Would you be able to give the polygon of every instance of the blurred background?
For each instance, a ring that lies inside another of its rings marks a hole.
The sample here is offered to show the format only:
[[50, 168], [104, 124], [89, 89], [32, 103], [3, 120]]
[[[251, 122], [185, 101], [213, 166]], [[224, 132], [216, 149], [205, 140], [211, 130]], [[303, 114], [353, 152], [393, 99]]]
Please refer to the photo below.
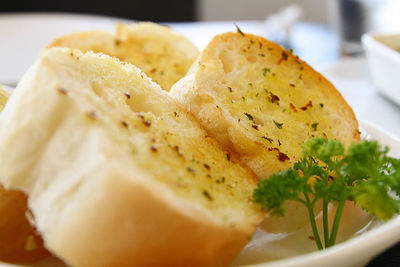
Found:
[[[342, 55], [355, 55], [361, 52], [360, 40], [361, 34], [370, 31], [393, 31], [400, 28], [400, 0], [304, 0], [300, 1], [290, 0], [173, 0], [166, 1], [154, 0], [121, 0], [105, 1], [83, 0], [55, 1], [45, 0], [3, 1], [0, 7], [0, 13], [21, 12], [55, 12], [103, 15], [134, 20], [139, 20], [161, 22], [188, 22], [197, 21], [201, 22], [218, 21], [265, 21], [263, 30], [259, 26], [255, 33], [260, 34], [285, 46], [293, 48], [306, 60], [312, 65], [334, 61]], [[315, 49], [315, 45], [325, 49]]]

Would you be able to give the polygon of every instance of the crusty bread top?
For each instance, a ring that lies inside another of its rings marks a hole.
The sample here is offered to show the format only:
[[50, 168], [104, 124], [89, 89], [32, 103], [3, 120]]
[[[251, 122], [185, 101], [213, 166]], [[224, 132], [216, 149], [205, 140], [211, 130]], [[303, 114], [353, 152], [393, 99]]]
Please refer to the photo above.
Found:
[[130, 25], [125, 25], [117, 24], [116, 29], [116, 35], [102, 31], [81, 32], [69, 34], [56, 39], [48, 47], [63, 46], [80, 50], [84, 52], [89, 50], [117, 57], [121, 60], [131, 63], [137, 66], [162, 87], [165, 90], [169, 91], [171, 86], [178, 80], [183, 77], [199, 53], [198, 49], [185, 37], [167, 27], [148, 22], [143, 22]]
[[265, 178], [275, 172], [285, 169], [293, 164], [302, 155], [301, 146], [305, 140], [315, 137], [325, 137], [339, 140], [348, 145], [359, 140], [358, 125], [353, 111], [333, 85], [299, 58], [278, 45], [258, 36], [238, 32], [218, 35], [210, 42], [201, 54], [197, 64], [193, 65], [188, 75], [177, 83], [170, 93], [189, 109], [206, 129], [210, 135], [214, 137], [228, 149], [235, 150], [260, 178]]
[[7, 90], [5, 90], [0, 84], [0, 113], [3, 110], [4, 106], [5, 105], [10, 94]]
[[215, 266], [228, 263], [245, 244], [264, 215], [252, 201], [252, 193], [256, 185], [256, 178], [250, 171], [232, 162], [232, 158], [199, 126], [195, 119], [164, 91], [133, 65], [121, 63], [115, 58], [90, 52], [85, 53], [65, 48], [52, 48], [43, 52], [40, 58], [20, 82], [3, 114], [0, 129], [0, 156], [3, 160], [0, 166], [0, 177], [7, 186], [24, 190], [29, 194], [29, 203], [46, 244], [50, 250], [70, 264], [87, 265], [88, 261], [94, 264], [137, 266], [166, 260], [165, 265], [177, 264]]

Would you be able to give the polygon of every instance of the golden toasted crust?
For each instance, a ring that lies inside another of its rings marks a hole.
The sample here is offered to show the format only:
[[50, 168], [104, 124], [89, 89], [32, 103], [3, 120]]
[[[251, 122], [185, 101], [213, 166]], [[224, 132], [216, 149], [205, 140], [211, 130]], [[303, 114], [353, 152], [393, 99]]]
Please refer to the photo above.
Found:
[[[29, 193], [29, 204], [35, 216], [37, 227], [42, 234], [49, 250], [73, 266], [216, 266], [227, 265], [246, 243], [264, 215], [251, 200], [253, 190], [256, 186], [256, 179], [251, 172], [237, 164], [200, 127], [192, 116], [134, 66], [122, 63], [110, 57], [89, 52], [85, 54], [69, 49], [53, 48], [43, 52], [40, 58], [20, 82], [4, 113], [0, 125], [0, 157], [4, 160], [0, 166], [0, 179], [9, 187], [21, 189]], [[46, 99], [46, 105], [41, 104], [41, 99]]]
[[[34, 227], [31, 225], [26, 217], [27, 210], [27, 197], [23, 192], [15, 190], [6, 190], [0, 182], [0, 185], [0, 257], [0, 261], [21, 264], [26, 264], [33, 263], [46, 257], [50, 254], [44, 249], [42, 239], [37, 233]], [[0, 86], [0, 112], [1, 112], [10, 94], [9, 92]]]
[[225, 33], [215, 37], [202, 52], [197, 63], [193, 66], [188, 75], [177, 83], [171, 90], [171, 94], [190, 110], [211, 136], [215, 137], [226, 149], [230, 149], [238, 153], [242, 161], [256, 173], [260, 179], [287, 168], [300, 158], [302, 154], [301, 146], [305, 140], [315, 137], [323, 137], [339, 140], [346, 145], [359, 141], [358, 124], [353, 112], [341, 95], [330, 82], [297, 57], [276, 44], [260, 37], [249, 34], [233, 33]]
[[106, 32], [99, 31], [81, 32], [69, 34], [56, 39], [48, 47], [61, 46], [78, 49], [84, 52], [88, 51], [101, 52], [108, 55], [114, 56], [122, 60], [133, 64], [137, 66], [162, 87], [165, 90], [169, 91], [171, 86], [177, 81], [184, 76], [191, 65], [199, 53], [197, 48], [186, 38], [167, 27], [148, 22], [143, 22], [130, 25], [125, 25], [117, 24], [116, 29], [116, 35]]

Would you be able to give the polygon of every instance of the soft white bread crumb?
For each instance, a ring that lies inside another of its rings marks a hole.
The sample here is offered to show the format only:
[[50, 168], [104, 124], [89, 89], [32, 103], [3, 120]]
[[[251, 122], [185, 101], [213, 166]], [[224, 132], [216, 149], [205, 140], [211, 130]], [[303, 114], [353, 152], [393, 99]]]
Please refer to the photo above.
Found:
[[137, 66], [162, 87], [165, 90], [169, 91], [171, 86], [177, 81], [184, 76], [200, 52], [187, 38], [167, 27], [149, 22], [143, 22], [126, 25], [117, 24], [115, 35], [111, 33], [102, 31], [79, 32], [66, 35], [55, 40], [48, 47], [60, 46], [78, 49], [84, 52], [88, 51], [101, 52], [108, 55], [114, 56], [122, 60], [133, 64]]
[[212, 136], [216, 138], [226, 149], [230, 149], [238, 153], [243, 163], [247, 164], [261, 179], [292, 166], [302, 155], [301, 146], [305, 140], [315, 137], [323, 137], [339, 140], [347, 146], [359, 140], [358, 123], [352, 110], [332, 84], [296, 56], [274, 43], [260, 37], [249, 34], [233, 33], [225, 33], [215, 37], [202, 52], [197, 63], [193, 65], [188, 75], [173, 86], [170, 94], [188, 108]]
[[256, 183], [256, 179], [251, 172], [233, 162], [229, 155], [219, 148], [218, 144], [203, 131], [192, 116], [133, 65], [120, 63], [117, 59], [89, 52], [85, 53], [65, 48], [53, 48], [43, 52], [39, 59], [22, 79], [4, 111], [0, 124], [0, 178], [8, 187], [21, 189], [29, 194], [29, 205], [36, 217], [36, 225], [44, 238], [46, 247], [68, 264], [75, 266], [214, 266], [227, 265], [246, 243], [264, 215], [251, 200]]

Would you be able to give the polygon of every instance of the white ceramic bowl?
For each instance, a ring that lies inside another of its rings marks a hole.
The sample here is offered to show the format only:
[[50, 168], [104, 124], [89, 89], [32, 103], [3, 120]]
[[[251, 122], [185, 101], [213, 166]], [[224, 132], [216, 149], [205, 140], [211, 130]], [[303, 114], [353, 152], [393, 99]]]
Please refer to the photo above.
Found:
[[381, 91], [381, 93], [399, 105], [400, 105], [400, 34], [388, 34], [368, 33], [362, 36], [362, 41], [366, 54], [372, 80], [377, 89]]

